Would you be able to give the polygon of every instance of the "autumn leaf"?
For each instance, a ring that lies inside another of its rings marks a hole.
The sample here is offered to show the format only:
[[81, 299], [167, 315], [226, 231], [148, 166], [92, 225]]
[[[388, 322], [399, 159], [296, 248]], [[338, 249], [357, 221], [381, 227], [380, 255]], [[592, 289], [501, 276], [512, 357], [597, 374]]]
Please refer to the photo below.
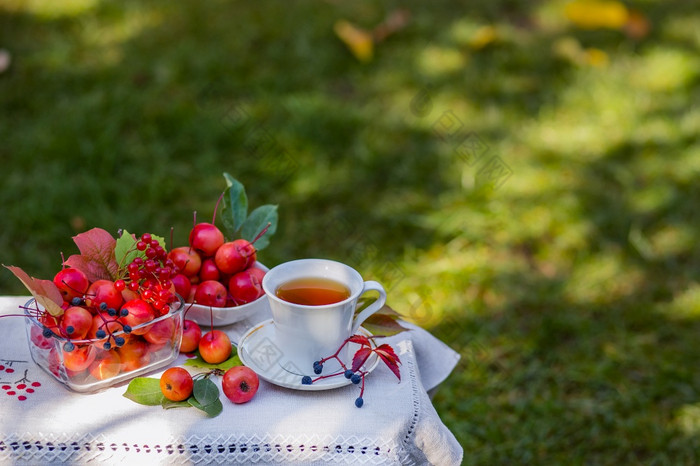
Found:
[[118, 264], [115, 258], [114, 252], [116, 241], [108, 231], [98, 228], [94, 228], [85, 232], [78, 234], [72, 238], [80, 251], [81, 255], [72, 255], [65, 261], [65, 265], [76, 268], [84, 272], [90, 281], [93, 282], [101, 279], [114, 280], [118, 278]]
[[372, 349], [368, 347], [363, 346], [363, 347], [356, 351], [353, 357], [352, 366], [352, 371], [357, 372], [362, 366], [366, 361], [372, 353]]
[[63, 310], [61, 306], [63, 302], [63, 298], [57, 286], [50, 280], [37, 279], [30, 276], [19, 267], [13, 266], [4, 266], [9, 270], [21, 281], [30, 292], [35, 299], [37, 303], [44, 307], [52, 316], [59, 316], [63, 314]]
[[618, 1], [604, 0], [574, 0], [566, 5], [564, 13], [568, 20], [577, 26], [584, 29], [597, 29], [601, 28], [618, 29], [622, 29], [628, 21], [629, 12], [624, 4]]
[[370, 346], [370, 344], [369, 340], [366, 336], [362, 335], [353, 335], [347, 340], [350, 342], [358, 344], [362, 346]]
[[401, 381], [399, 366], [400, 360], [391, 346], [387, 344], [383, 344], [373, 350], [382, 360], [396, 376]]

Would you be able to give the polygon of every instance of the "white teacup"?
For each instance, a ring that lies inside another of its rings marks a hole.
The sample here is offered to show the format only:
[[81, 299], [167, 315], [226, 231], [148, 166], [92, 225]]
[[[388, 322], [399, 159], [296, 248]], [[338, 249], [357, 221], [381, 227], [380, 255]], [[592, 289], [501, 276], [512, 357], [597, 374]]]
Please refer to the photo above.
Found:
[[[313, 362], [334, 354], [348, 337], [357, 332], [363, 322], [371, 315], [379, 310], [386, 303], [386, 292], [380, 284], [374, 281], [364, 281], [360, 274], [352, 268], [339, 262], [322, 259], [300, 259], [281, 264], [268, 271], [263, 278], [262, 286], [269, 300], [275, 331], [276, 343], [283, 354], [282, 363], [287, 368], [290, 362], [300, 374], [313, 375]], [[301, 278], [318, 278], [329, 279], [342, 284], [349, 290], [350, 296], [337, 303], [321, 305], [303, 305], [286, 301], [277, 296], [277, 291], [280, 286], [292, 280]], [[354, 317], [358, 298], [364, 293], [371, 290], [379, 291], [378, 299]], [[339, 356], [347, 366], [351, 365], [347, 351], [342, 351]], [[339, 366], [332, 368], [330, 360], [328, 370], [337, 370]], [[324, 368], [323, 374], [330, 373]]]

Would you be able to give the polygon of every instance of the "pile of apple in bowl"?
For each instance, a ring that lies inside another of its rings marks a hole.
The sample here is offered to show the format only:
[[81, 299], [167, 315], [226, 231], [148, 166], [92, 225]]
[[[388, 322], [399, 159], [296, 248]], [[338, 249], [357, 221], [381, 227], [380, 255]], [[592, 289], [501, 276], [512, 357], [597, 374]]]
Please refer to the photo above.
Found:
[[256, 261], [256, 250], [252, 242], [242, 239], [226, 242], [222, 233], [215, 225], [207, 223], [198, 223], [193, 229], [190, 235], [190, 246], [179, 247], [172, 250], [169, 256], [181, 272], [175, 283], [175, 287], [186, 299], [187, 318], [201, 325], [219, 326], [232, 324], [270, 309], [262, 287], [262, 280], [268, 268]]

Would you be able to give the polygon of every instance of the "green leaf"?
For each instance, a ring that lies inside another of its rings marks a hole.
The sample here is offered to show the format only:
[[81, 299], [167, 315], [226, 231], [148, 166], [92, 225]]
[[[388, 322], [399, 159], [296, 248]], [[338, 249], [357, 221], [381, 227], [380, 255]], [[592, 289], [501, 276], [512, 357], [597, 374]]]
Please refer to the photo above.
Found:
[[191, 407], [191, 403], [190, 405], [187, 401], [171, 401], [164, 397], [162, 402], [161, 405], [164, 409], [169, 409], [187, 407], [187, 408]]
[[276, 232], [278, 221], [277, 205], [268, 204], [259, 207], [252, 211], [241, 227], [241, 237], [252, 242], [256, 237], [269, 223], [270, 225], [266, 233], [255, 242], [255, 249], [261, 250], [268, 246], [270, 237]]
[[225, 361], [221, 363], [216, 364], [212, 364], [204, 361], [198, 351], [195, 352], [196, 358], [189, 359], [182, 365], [189, 366], [198, 368], [211, 369], [215, 369], [226, 370], [232, 367], [242, 365], [241, 361], [237, 354], [235, 345], [232, 349], [232, 354], [230, 358]]
[[193, 395], [196, 401], [202, 406], [206, 406], [214, 402], [219, 399], [219, 390], [215, 383], [208, 378], [202, 378], [204, 379], [199, 379], [194, 382], [193, 391]]
[[137, 403], [150, 406], [156, 406], [162, 404], [164, 398], [165, 398], [160, 388], [160, 380], [155, 378], [136, 377], [129, 384], [126, 392], [122, 395]]
[[[401, 325], [399, 321], [401, 315], [396, 311], [387, 305], [385, 305], [375, 313], [367, 318], [363, 323], [362, 326], [374, 335], [390, 336], [405, 331], [409, 330]], [[356, 310], [356, 314], [360, 312], [377, 299], [370, 298], [360, 298]]]
[[190, 397], [187, 401], [190, 405], [199, 409], [203, 411], [212, 418], [220, 414], [223, 410], [223, 405], [219, 399], [210, 404], [206, 405], [200, 405], [194, 397]]
[[232, 239], [237, 237], [236, 234], [245, 221], [247, 216], [248, 202], [244, 186], [229, 174], [224, 171], [224, 177], [226, 180], [227, 186], [223, 198], [224, 204], [222, 212], [222, 221], [228, 237]]
[[[139, 251], [136, 247], [138, 240], [134, 238], [134, 236], [126, 230], [123, 230], [122, 235], [116, 240], [116, 244], [114, 248], [115, 260], [118, 265], [120, 270], [124, 268], [133, 261], [136, 257], [140, 257], [145, 260], [146, 256], [145, 251]], [[165, 239], [156, 235], [152, 235], [152, 239], [156, 239], [160, 245], [164, 248], [166, 247]]]

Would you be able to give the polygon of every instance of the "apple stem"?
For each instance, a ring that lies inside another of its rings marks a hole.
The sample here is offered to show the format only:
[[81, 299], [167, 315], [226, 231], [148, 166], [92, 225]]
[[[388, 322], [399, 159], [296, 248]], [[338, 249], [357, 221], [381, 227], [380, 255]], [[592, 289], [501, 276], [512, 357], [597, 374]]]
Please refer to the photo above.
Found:
[[251, 243], [252, 244], [253, 244], [261, 237], [267, 232], [271, 225], [271, 222], [268, 222], [264, 229], [255, 237]]
[[225, 191], [223, 191], [219, 197], [215, 205], [215, 207], [212, 219], [212, 225], [215, 225], [215, 222], [218, 208], [219, 204], [223, 198], [224, 196]]
[[61, 254], [62, 270], [66, 268], [65, 259], [63, 252], [61, 250], [60, 256]]

